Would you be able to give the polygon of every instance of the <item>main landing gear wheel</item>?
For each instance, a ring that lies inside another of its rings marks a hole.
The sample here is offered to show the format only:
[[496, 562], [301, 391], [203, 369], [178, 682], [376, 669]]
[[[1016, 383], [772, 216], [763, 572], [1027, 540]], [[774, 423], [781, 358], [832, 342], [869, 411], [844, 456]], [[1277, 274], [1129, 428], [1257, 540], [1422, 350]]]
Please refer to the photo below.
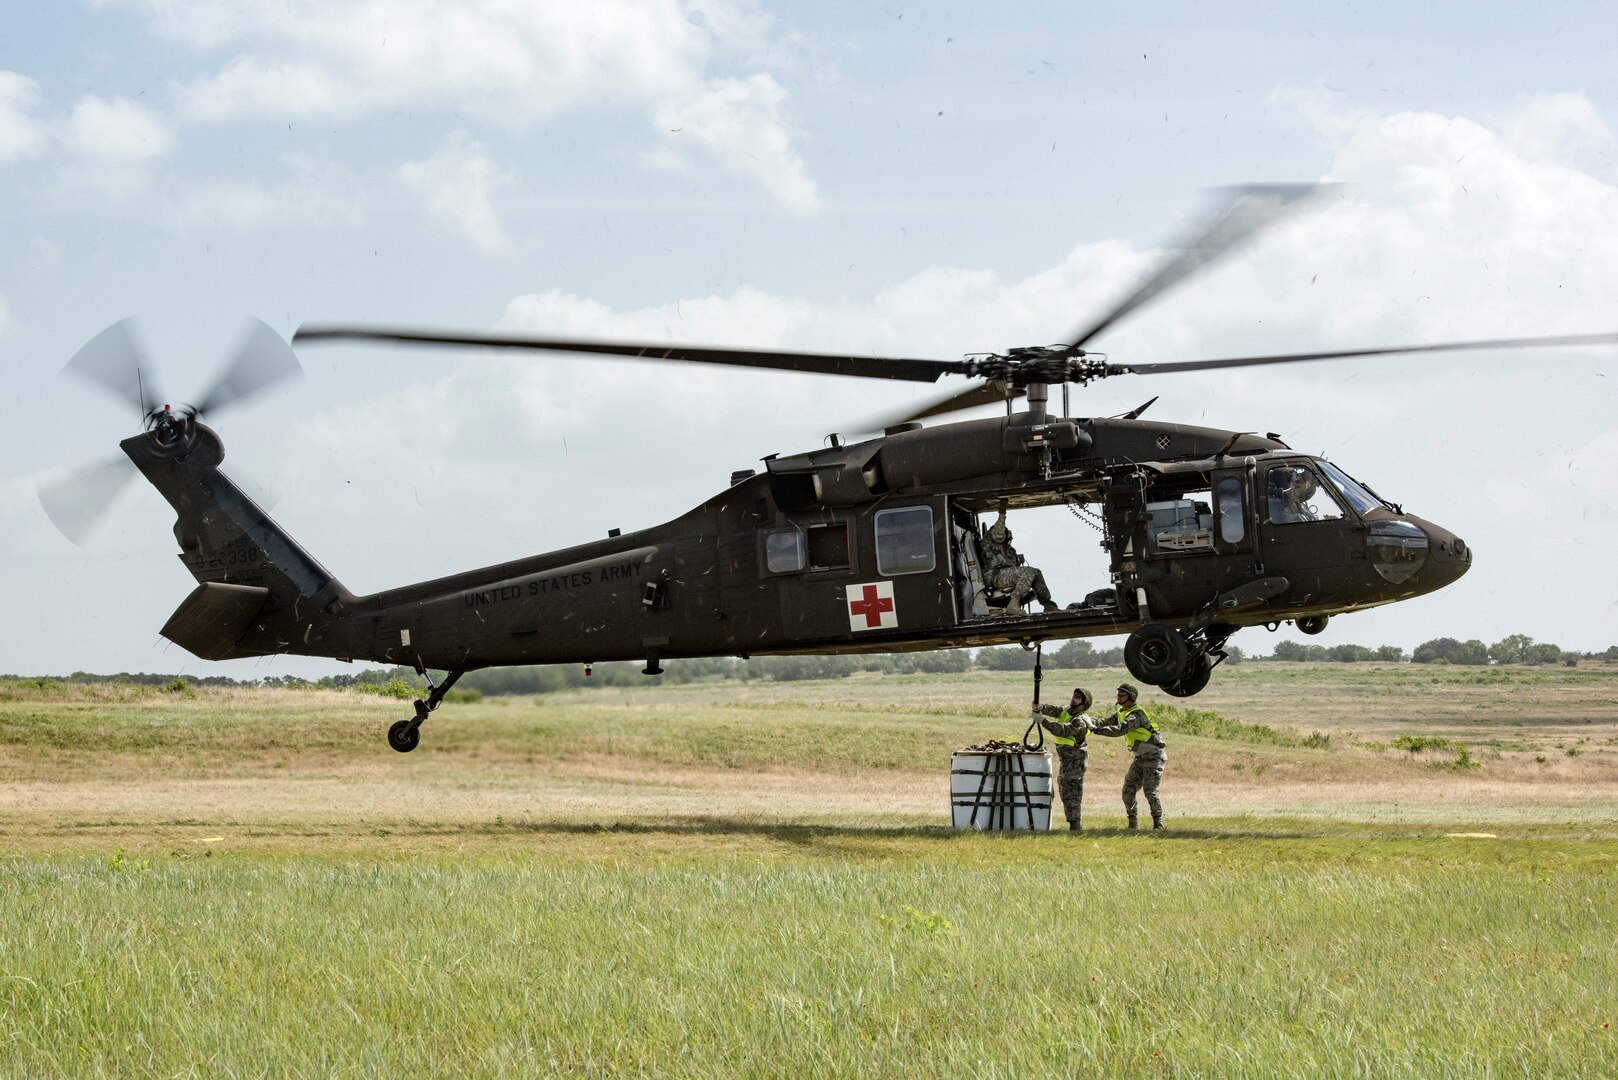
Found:
[[1186, 668], [1189, 650], [1185, 638], [1178, 630], [1161, 623], [1146, 623], [1131, 633], [1124, 646], [1125, 663], [1132, 675], [1140, 681], [1159, 686], [1176, 681]]
[[411, 719], [396, 722], [390, 727], [387, 735], [389, 746], [397, 752], [406, 753], [412, 751], [418, 746], [420, 739], [420, 730], [418, 721]]
[[1214, 665], [1207, 655], [1202, 655], [1191, 658], [1187, 672], [1174, 682], [1163, 685], [1161, 689], [1171, 696], [1182, 698], [1191, 697], [1202, 691], [1209, 683]]

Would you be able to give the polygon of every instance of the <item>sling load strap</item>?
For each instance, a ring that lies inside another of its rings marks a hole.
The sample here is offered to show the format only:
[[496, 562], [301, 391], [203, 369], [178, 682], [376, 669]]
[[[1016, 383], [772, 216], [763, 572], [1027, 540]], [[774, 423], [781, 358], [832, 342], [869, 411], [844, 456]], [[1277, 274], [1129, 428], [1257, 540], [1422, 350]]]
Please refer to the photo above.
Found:
[[[1023, 743], [1036, 749], [1042, 749], [1044, 741], [1044, 729], [1039, 720], [1040, 695], [1042, 679], [1042, 656], [1043, 640], [1036, 643], [1036, 661], [1034, 669], [1033, 714], [1030, 724], [1023, 737]], [[1037, 733], [1038, 742], [1030, 743], [1029, 736]]]

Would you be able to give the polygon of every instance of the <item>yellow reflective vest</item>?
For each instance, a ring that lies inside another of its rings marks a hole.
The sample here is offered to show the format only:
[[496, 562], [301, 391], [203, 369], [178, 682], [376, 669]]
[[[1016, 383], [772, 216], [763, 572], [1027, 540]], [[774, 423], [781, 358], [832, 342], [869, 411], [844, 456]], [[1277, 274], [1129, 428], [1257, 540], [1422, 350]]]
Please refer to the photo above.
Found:
[[[1052, 742], [1059, 746], [1075, 746], [1084, 741], [1086, 732], [1080, 734], [1077, 738], [1061, 736], [1051, 732]], [[1055, 722], [1065, 724], [1069, 723], [1076, 718], [1072, 716], [1069, 710], [1064, 709], [1057, 718]]]
[[[1124, 717], [1120, 717], [1119, 723], [1125, 723], [1134, 712], [1140, 712], [1145, 725], [1138, 725], [1126, 731], [1123, 736], [1126, 747], [1133, 753], [1137, 744], [1144, 741], [1150, 740], [1159, 735], [1159, 727], [1142, 707], [1136, 706], [1127, 713]], [[1161, 745], [1163, 740], [1157, 739], [1157, 745]]]

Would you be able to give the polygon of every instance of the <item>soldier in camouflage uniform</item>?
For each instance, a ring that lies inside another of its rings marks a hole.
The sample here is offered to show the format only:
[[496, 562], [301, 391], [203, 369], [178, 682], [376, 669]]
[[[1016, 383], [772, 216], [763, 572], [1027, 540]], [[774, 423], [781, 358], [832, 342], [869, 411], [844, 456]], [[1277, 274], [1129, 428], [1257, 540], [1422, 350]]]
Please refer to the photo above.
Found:
[[1087, 758], [1086, 736], [1092, 722], [1083, 715], [1092, 702], [1089, 695], [1083, 688], [1075, 688], [1071, 701], [1066, 710], [1050, 704], [1042, 706], [1034, 715], [1044, 729], [1053, 735], [1059, 762], [1058, 784], [1064, 813], [1070, 830], [1080, 832], [1083, 786]]
[[1040, 569], [1024, 566], [1024, 560], [1012, 545], [1012, 534], [1005, 523], [1005, 515], [1002, 510], [995, 524], [990, 527], [981, 544], [985, 586], [991, 589], [1010, 594], [1010, 600], [1005, 609], [1006, 615], [1022, 615], [1024, 603], [1032, 598], [1038, 599], [1046, 612], [1057, 608]]
[[1130, 830], [1137, 828], [1137, 791], [1143, 790], [1151, 813], [1154, 830], [1163, 828], [1163, 813], [1158, 791], [1166, 763], [1165, 743], [1158, 727], [1136, 703], [1139, 691], [1133, 684], [1125, 683], [1118, 687], [1116, 711], [1104, 720], [1091, 723], [1089, 729], [1094, 734], [1110, 737], [1123, 737], [1132, 755], [1132, 761], [1125, 778], [1122, 793]]

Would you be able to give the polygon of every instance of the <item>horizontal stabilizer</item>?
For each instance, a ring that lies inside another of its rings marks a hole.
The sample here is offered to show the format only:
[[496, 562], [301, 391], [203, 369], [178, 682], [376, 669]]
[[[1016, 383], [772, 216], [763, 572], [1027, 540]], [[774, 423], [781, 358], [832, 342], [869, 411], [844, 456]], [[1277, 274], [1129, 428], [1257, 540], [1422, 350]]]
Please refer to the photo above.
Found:
[[199, 585], [176, 610], [161, 631], [161, 635], [202, 659], [215, 660], [230, 658], [234, 655], [234, 646], [263, 607], [269, 595], [269, 588], [217, 582], [206, 582]]

